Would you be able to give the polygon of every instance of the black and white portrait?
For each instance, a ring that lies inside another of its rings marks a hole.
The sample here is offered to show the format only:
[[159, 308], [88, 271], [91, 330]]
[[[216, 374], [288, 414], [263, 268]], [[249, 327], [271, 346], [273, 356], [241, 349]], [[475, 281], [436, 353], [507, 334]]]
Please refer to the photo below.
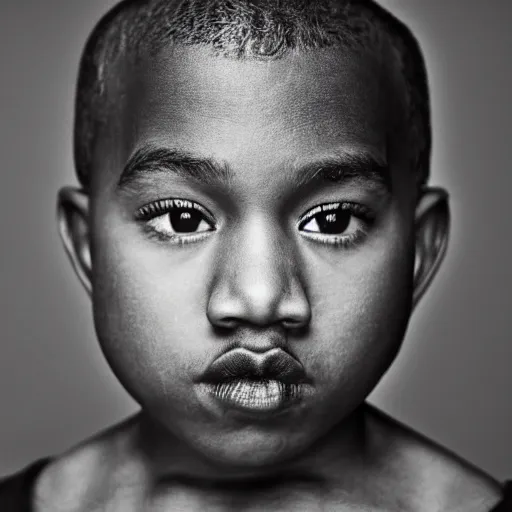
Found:
[[344, 0], [5, 0], [0, 7], [2, 228], [0, 387], [0, 510], [41, 512], [96, 511], [425, 511], [504, 512], [512, 507], [512, 352], [510, 308], [512, 234], [509, 219], [512, 66], [510, 62], [512, 6], [508, 1]]

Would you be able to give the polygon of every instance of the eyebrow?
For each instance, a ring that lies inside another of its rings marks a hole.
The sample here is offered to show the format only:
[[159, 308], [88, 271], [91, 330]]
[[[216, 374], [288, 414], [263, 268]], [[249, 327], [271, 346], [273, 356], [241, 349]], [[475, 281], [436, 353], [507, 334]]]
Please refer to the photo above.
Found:
[[306, 187], [318, 182], [346, 183], [344, 182], [358, 183], [375, 188], [380, 189], [388, 195], [391, 191], [391, 177], [389, 167], [385, 159], [368, 151], [358, 149], [353, 151], [345, 151], [339, 155], [333, 156], [301, 166], [293, 175], [291, 178], [296, 188]]
[[118, 183], [118, 188], [124, 188], [143, 178], [149, 177], [155, 173], [164, 171], [184, 179], [193, 180], [204, 185], [230, 184], [233, 176], [231, 171], [228, 167], [217, 162], [212, 159], [196, 157], [184, 151], [151, 145], [144, 145], [131, 156], [123, 170]]
[[[138, 149], [129, 159], [118, 182], [118, 188], [125, 188], [142, 179], [146, 179], [157, 173], [169, 173], [186, 180], [191, 180], [203, 185], [229, 188], [234, 180], [234, 174], [231, 168], [226, 164], [220, 163], [210, 158], [198, 157], [184, 151], [148, 144]], [[297, 190], [321, 182], [342, 183], [346, 182], [359, 183], [382, 190], [386, 193], [390, 193], [391, 189], [390, 171], [384, 158], [369, 151], [359, 150], [344, 151], [337, 155], [322, 159], [296, 167], [289, 175], [290, 185]]]

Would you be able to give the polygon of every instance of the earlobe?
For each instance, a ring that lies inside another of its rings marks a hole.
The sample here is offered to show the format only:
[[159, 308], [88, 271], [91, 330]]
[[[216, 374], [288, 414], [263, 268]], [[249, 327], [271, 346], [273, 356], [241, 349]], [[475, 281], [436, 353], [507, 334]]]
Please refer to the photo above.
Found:
[[92, 265], [90, 248], [89, 225], [89, 197], [83, 190], [72, 187], [64, 187], [59, 192], [57, 206], [57, 217], [59, 233], [66, 252], [79, 279], [89, 295], [92, 293], [92, 283], [91, 279], [92, 271]]
[[417, 204], [415, 217], [416, 247], [416, 257], [415, 262], [413, 306], [415, 306], [428, 288], [443, 260], [448, 245], [450, 222], [450, 216], [447, 192], [443, 188], [428, 187], [424, 188]]

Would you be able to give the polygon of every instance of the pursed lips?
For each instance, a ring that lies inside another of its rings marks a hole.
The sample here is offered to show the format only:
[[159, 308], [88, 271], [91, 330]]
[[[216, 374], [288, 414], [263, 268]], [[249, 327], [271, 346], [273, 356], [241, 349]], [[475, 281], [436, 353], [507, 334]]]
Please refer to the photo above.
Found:
[[211, 364], [201, 378], [201, 386], [209, 396], [229, 409], [235, 409], [246, 413], [271, 414], [281, 411], [300, 401], [311, 388], [311, 381], [307, 376], [302, 364], [289, 354], [280, 348], [275, 348], [263, 353], [257, 353], [244, 348], [235, 348], [222, 355]]

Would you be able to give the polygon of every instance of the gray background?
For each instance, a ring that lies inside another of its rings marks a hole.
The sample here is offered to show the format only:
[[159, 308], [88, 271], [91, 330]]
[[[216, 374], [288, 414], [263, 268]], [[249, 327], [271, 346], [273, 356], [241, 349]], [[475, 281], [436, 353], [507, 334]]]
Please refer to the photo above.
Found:
[[[383, 3], [411, 25], [425, 48], [432, 83], [435, 144], [432, 181], [451, 190], [454, 221], [449, 255], [437, 280], [413, 318], [403, 350], [397, 362], [372, 397], [374, 403], [500, 478], [512, 477], [512, 359], [510, 294], [512, 279], [509, 262], [512, 245], [509, 202], [512, 185], [510, 168], [512, 67], [509, 60], [512, 47], [512, 2], [507, 0], [387, 0]], [[94, 23], [114, 0], [2, 0], [0, 4], [0, 152], [2, 160], [0, 195], [1, 249], [0, 323], [3, 336], [0, 352], [0, 474], [16, 470], [38, 456], [54, 454], [136, 410], [134, 405], [111, 374], [95, 342], [89, 302], [79, 286], [60, 246], [54, 223], [55, 195], [58, 186], [74, 182], [71, 154], [72, 114], [75, 77], [81, 46]]]

